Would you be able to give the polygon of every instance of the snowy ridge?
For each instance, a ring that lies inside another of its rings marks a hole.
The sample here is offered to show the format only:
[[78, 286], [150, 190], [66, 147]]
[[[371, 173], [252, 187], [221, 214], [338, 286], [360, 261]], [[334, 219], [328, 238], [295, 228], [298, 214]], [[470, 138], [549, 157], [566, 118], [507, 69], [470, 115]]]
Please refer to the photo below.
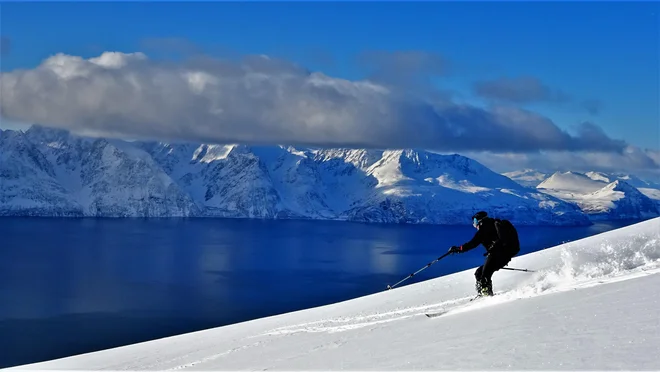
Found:
[[[256, 370], [338, 370], [428, 370], [501, 369], [570, 370], [595, 369], [660, 370], [657, 351], [660, 346], [660, 324], [657, 317], [657, 292], [660, 288], [660, 217], [640, 223], [541, 251], [514, 258], [509, 267], [532, 269], [536, 272], [497, 271], [492, 279], [497, 296], [468, 303], [467, 299], [473, 294], [474, 277], [472, 269], [423, 282], [411, 282], [393, 289], [339, 303], [163, 339], [16, 368], [26, 370], [123, 370], [207, 369]], [[448, 310], [444, 315], [430, 319], [423, 314]], [[459, 254], [445, 259], [461, 259]]]
[[590, 178], [595, 180], [599, 180], [604, 182], [609, 183], [613, 182], [617, 180], [623, 181], [632, 186], [636, 188], [652, 188], [656, 189], [660, 188], [660, 182], [656, 182], [648, 180], [644, 180], [636, 176], [628, 174], [622, 173], [614, 173], [592, 172], [588, 172], [584, 174]]
[[593, 179], [583, 174], [576, 172], [569, 171], [567, 172], [556, 172], [537, 186], [537, 189], [559, 190], [564, 191], [584, 194], [594, 192], [607, 185], [608, 182], [600, 180]]
[[613, 215], [618, 218], [625, 219], [629, 219], [646, 218], [658, 216], [660, 212], [656, 203], [637, 189], [625, 182], [620, 180], [616, 180], [603, 188], [593, 193], [586, 196], [583, 202], [585, 206], [582, 210], [587, 210], [592, 214], [602, 218], [609, 218]]
[[623, 181], [636, 189], [644, 195], [655, 202], [658, 209], [660, 212], [660, 182], [656, 182], [648, 180], [644, 180], [636, 176], [622, 173], [613, 174], [609, 174], [597, 172], [589, 172], [585, 174], [590, 178], [607, 182], [613, 182], [617, 180]]
[[[469, 158], [458, 155], [441, 155], [417, 149], [381, 150], [349, 149], [310, 149], [287, 146], [261, 146], [148, 142], [128, 142], [117, 140], [82, 138], [63, 131], [34, 126], [21, 137], [47, 161], [34, 167], [48, 169], [43, 177], [20, 177], [16, 181], [29, 193], [42, 187], [42, 182], [50, 182], [58, 193], [54, 201], [38, 202], [40, 212], [24, 212], [41, 215], [59, 215], [62, 208], [74, 211], [73, 215], [116, 217], [140, 216], [145, 217], [191, 216], [195, 217], [333, 219], [365, 222], [467, 224], [474, 211], [483, 210], [520, 224], [580, 225], [590, 223], [588, 217], [576, 206], [532, 188], [527, 188]], [[4, 194], [0, 214], [21, 214], [20, 204], [12, 194]], [[29, 156], [29, 150], [13, 151], [16, 157]], [[2, 142], [10, 148], [12, 140]]]
[[537, 186], [537, 189], [563, 200], [576, 204], [593, 219], [641, 219], [655, 217], [660, 215], [659, 204], [636, 188], [621, 179], [632, 179], [628, 177], [620, 177], [611, 182], [611, 177], [602, 173], [591, 172], [584, 174], [573, 172], [567, 172], [563, 173], [557, 172]]

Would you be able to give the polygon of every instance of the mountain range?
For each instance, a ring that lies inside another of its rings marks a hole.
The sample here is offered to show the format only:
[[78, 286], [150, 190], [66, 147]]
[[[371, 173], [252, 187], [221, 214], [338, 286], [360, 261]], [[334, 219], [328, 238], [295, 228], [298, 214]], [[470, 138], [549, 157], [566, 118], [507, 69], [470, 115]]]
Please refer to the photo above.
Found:
[[0, 215], [23, 216], [160, 217], [215, 217], [281, 219], [315, 219], [394, 223], [469, 224], [471, 215], [480, 209], [524, 225], [583, 225], [591, 223], [588, 215], [575, 204], [534, 188], [525, 186], [469, 158], [458, 155], [442, 155], [418, 149], [375, 150], [338, 148], [330, 149], [297, 148], [292, 146], [256, 146], [220, 144], [146, 142], [80, 137], [64, 131], [36, 125], [25, 131], [0, 130]]
[[[561, 199], [578, 205], [580, 209], [589, 215], [591, 219], [642, 219], [656, 217], [660, 214], [660, 201], [654, 193], [660, 191], [655, 184], [627, 175], [613, 175], [597, 172], [578, 173], [570, 171], [566, 172], [556, 172], [538, 184], [537, 189]], [[633, 185], [643, 186], [642, 191]]]

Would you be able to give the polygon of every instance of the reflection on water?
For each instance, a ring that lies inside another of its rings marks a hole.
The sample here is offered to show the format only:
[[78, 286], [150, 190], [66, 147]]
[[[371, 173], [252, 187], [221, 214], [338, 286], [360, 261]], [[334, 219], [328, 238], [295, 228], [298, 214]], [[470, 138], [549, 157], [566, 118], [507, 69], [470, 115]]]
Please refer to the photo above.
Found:
[[[310, 221], [270, 221], [203, 219], [94, 219], [2, 218], [0, 228], [0, 342], [3, 346], [0, 361], [2, 367], [62, 357], [321, 305], [381, 291], [445, 253], [449, 247], [469, 241], [475, 231], [471, 226], [460, 227], [358, 224], [354, 223]], [[633, 222], [601, 222], [594, 226], [570, 228], [521, 227], [522, 254], [626, 225]], [[483, 249], [478, 248], [457, 258], [443, 260], [401, 285], [406, 285], [482, 264]]]

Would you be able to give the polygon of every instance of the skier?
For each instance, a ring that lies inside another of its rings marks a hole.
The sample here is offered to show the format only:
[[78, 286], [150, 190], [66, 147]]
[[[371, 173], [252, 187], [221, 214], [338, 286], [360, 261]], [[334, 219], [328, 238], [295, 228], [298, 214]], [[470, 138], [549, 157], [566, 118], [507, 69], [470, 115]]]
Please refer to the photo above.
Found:
[[478, 295], [483, 296], [492, 296], [493, 294], [491, 277], [495, 272], [506, 266], [515, 255], [520, 251], [520, 247], [517, 232], [514, 226], [507, 220], [494, 219], [488, 216], [485, 211], [481, 211], [472, 216], [473, 224], [477, 231], [472, 239], [468, 242], [460, 246], [452, 246], [448, 251], [452, 253], [463, 253], [473, 249], [482, 244], [486, 250], [486, 258], [484, 264], [475, 271], [476, 284], [475, 285]]

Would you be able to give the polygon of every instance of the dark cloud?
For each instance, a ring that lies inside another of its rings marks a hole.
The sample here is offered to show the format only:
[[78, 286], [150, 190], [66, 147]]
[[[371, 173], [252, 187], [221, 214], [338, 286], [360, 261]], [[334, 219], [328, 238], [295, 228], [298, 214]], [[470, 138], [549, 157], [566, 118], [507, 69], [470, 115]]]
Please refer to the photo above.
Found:
[[481, 97], [497, 101], [509, 102], [519, 104], [539, 102], [565, 102], [571, 100], [568, 95], [558, 90], [554, 90], [544, 84], [537, 78], [529, 76], [521, 76], [523, 77], [510, 78], [504, 77], [493, 80], [476, 82], [473, 87], [475, 93]]
[[[536, 152], [542, 150], [598, 151], [619, 152], [626, 146], [624, 142], [611, 139], [593, 124], [585, 123], [574, 136], [558, 128], [551, 120], [530, 111], [496, 106], [490, 109], [458, 104], [429, 95], [411, 94], [409, 89], [393, 84], [380, 84], [373, 81], [353, 81], [330, 77], [284, 60], [261, 56], [249, 56], [239, 59], [225, 60], [202, 56], [179, 63], [151, 61], [143, 54], [105, 53], [89, 60], [61, 54], [51, 57], [33, 70], [19, 70], [2, 74], [1, 113], [11, 120], [36, 123], [102, 135], [171, 140], [188, 140], [221, 143], [292, 144], [322, 146], [350, 146], [388, 148], [418, 147], [443, 151], [480, 151]], [[376, 58], [382, 71], [399, 67], [403, 73], [439, 74], [444, 71], [433, 56], [421, 54], [394, 53], [392, 58]]]
[[619, 140], [613, 140], [608, 137], [600, 127], [590, 122], [582, 122], [577, 129], [579, 142], [575, 144], [574, 150], [578, 150], [587, 148], [599, 151], [610, 152], [620, 152], [624, 150], [626, 146], [625, 141]]
[[0, 55], [1, 57], [5, 57], [9, 55], [10, 54], [11, 46], [11, 41], [8, 37], [2, 36], [0, 36]]

